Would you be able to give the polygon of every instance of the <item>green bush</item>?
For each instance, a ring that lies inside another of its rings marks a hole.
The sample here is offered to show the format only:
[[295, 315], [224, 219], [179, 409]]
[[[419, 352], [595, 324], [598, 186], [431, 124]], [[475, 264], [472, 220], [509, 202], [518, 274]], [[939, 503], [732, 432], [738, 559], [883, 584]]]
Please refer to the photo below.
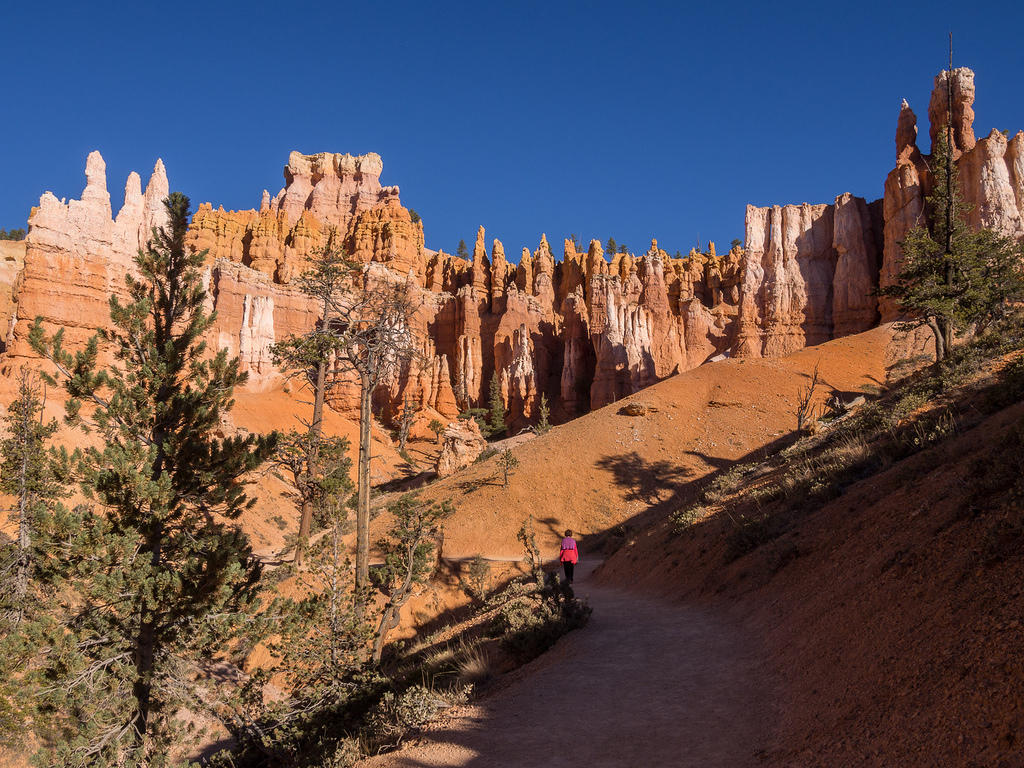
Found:
[[478, 464], [482, 463], [495, 456], [500, 452], [494, 448], [488, 447], [483, 450], [477, 457], [473, 462]]
[[590, 606], [576, 598], [570, 585], [562, 583], [555, 574], [548, 574], [542, 586], [517, 580], [490, 602], [499, 605], [492, 627], [495, 634], [501, 638], [503, 646], [519, 663], [526, 663], [550, 648], [563, 635], [586, 624], [592, 612]]

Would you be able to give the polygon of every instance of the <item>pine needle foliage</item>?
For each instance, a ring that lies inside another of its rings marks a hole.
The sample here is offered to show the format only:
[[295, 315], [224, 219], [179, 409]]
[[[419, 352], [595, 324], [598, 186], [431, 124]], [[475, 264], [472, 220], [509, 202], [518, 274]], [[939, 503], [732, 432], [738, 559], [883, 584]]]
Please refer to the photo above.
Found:
[[487, 419], [487, 435], [492, 436], [503, 434], [507, 431], [505, 421], [506, 411], [501, 389], [500, 375], [495, 370], [491, 378], [489, 386], [489, 405]]
[[299, 528], [294, 561], [297, 567], [302, 567], [306, 548], [313, 524], [316, 487], [319, 482], [320, 451], [325, 448], [323, 434], [323, 417], [327, 390], [337, 384], [339, 373], [328, 364], [345, 351], [334, 327], [337, 316], [336, 306], [351, 283], [352, 275], [359, 267], [336, 246], [337, 235], [332, 229], [325, 246], [314, 254], [307, 269], [297, 279], [298, 288], [315, 303], [321, 314], [317, 322], [306, 334], [289, 337], [273, 345], [271, 351], [275, 364], [306, 381], [313, 391], [312, 415], [304, 435], [294, 432], [283, 443], [282, 453], [279, 457], [291, 470], [294, 482], [299, 491]]
[[31, 688], [25, 685], [27, 669], [33, 657], [33, 622], [45, 616], [50, 598], [39, 577], [40, 561], [44, 559], [55, 521], [67, 515], [61, 500], [67, 496], [71, 457], [63, 450], [47, 449], [58, 427], [56, 420], [43, 418], [44, 394], [38, 375], [23, 368], [17, 376], [18, 395], [7, 407], [5, 438], [0, 443], [0, 491], [11, 499], [8, 524], [12, 537], [0, 543], [0, 743], [20, 745], [31, 719], [33, 705]]
[[[316, 510], [324, 525], [323, 533], [310, 539], [306, 565], [289, 584], [290, 597], [276, 596], [262, 616], [271, 623], [273, 633], [264, 645], [275, 662], [251, 673], [224, 719], [235, 738], [231, 765], [283, 764], [288, 765], [322, 765], [344, 739], [346, 728], [355, 726], [361, 701], [373, 692], [375, 679], [367, 664], [372, 631], [356, 599], [353, 569], [344, 537], [349, 528], [348, 509], [354, 485], [349, 477], [351, 466], [346, 440], [331, 451], [320, 450], [321, 462], [330, 454], [331, 460], [324, 464]], [[286, 694], [270, 698], [264, 694], [272, 680], [274, 688]]]
[[66, 421], [100, 438], [80, 454], [76, 469], [89, 506], [78, 507], [45, 568], [56, 603], [50, 620], [35, 627], [40, 657], [35, 664], [38, 702], [34, 726], [44, 745], [39, 759], [52, 766], [167, 766], [168, 750], [180, 728], [174, 714], [182, 707], [196, 707], [197, 681], [213, 659], [226, 656], [251, 606], [260, 572], [247, 539], [234, 522], [254, 501], [245, 495], [246, 476], [273, 452], [277, 435], [218, 437], [223, 416], [233, 407], [233, 389], [247, 379], [224, 349], [211, 355], [201, 338], [216, 319], [204, 309], [205, 292], [199, 272], [206, 256], [185, 247], [190, 200], [174, 192], [164, 202], [168, 219], [136, 257], [137, 274], [125, 275], [126, 301], [110, 297], [111, 328], [100, 332], [75, 354], [64, 348], [62, 330], [48, 339], [38, 318], [31, 330], [31, 346], [55, 365], [67, 394]]
[[550, 416], [550, 408], [546, 394], [542, 393], [540, 398], [539, 411], [539, 419], [533, 430], [539, 435], [545, 434], [551, 429]]
[[373, 648], [373, 661], [379, 664], [387, 636], [398, 624], [400, 610], [420, 585], [424, 584], [435, 569], [440, 541], [442, 522], [454, 513], [454, 508], [449, 500], [433, 503], [425, 501], [415, 494], [406, 494], [387, 507], [394, 520], [387, 537], [378, 543], [378, 548], [384, 555], [384, 564], [374, 575], [374, 581], [386, 599], [375, 636]]
[[39, 375], [23, 368], [18, 375], [18, 396], [7, 408], [6, 423], [6, 438], [0, 441], [0, 492], [13, 498], [9, 517], [9, 529], [15, 537], [0, 546], [0, 631], [7, 631], [17, 626], [39, 595], [30, 587], [40, 549], [45, 547], [50, 515], [59, 507], [60, 499], [68, 497], [67, 485], [70, 480], [70, 457], [67, 451], [48, 450], [48, 445], [60, 426], [56, 419], [45, 419], [43, 415], [44, 400]]

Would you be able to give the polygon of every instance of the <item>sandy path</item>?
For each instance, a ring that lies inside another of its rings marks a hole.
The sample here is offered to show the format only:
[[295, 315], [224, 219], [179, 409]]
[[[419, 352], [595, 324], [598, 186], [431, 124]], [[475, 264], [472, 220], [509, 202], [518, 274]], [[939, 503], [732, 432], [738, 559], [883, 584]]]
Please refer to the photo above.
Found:
[[555, 648], [527, 667], [521, 679], [428, 735], [415, 747], [362, 762], [363, 766], [396, 768], [435, 766], [499, 767], [580, 766], [599, 768], [607, 766], [690, 766], [706, 768], [758, 765], [757, 751], [767, 746], [770, 721], [770, 689], [758, 663], [757, 649], [729, 623], [704, 611], [591, 584], [584, 570], [577, 579], [577, 592], [589, 600], [595, 611], [587, 627], [562, 639]]

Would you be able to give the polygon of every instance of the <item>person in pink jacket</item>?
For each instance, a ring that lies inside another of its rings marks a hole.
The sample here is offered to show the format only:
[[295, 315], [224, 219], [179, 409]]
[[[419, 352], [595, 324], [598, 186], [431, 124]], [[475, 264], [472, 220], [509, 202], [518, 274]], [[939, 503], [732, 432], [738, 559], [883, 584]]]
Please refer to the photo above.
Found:
[[565, 535], [561, 542], [561, 547], [559, 560], [562, 564], [564, 570], [566, 583], [573, 584], [574, 569], [575, 565], [578, 561], [578, 550], [576, 541], [572, 536], [572, 530], [566, 530]]

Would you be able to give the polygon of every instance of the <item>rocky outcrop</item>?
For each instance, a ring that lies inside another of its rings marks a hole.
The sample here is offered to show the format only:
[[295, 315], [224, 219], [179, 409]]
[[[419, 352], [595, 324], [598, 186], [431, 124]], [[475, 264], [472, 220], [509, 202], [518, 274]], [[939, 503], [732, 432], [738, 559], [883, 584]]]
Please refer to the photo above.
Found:
[[[573, 240], [563, 242], [557, 259], [545, 234], [533, 252], [523, 247], [518, 264], [511, 264], [503, 244], [479, 228], [470, 260], [425, 248], [423, 222], [400, 202], [398, 187], [382, 187], [379, 155], [290, 154], [284, 188], [274, 196], [264, 190], [258, 210], [228, 211], [203, 203], [195, 213], [187, 239], [192, 248], [208, 250], [206, 273], [210, 306], [218, 315], [209, 342], [239, 357], [253, 389], [267, 389], [282, 383], [269, 351], [274, 342], [309, 329], [318, 320], [316, 308], [295, 288], [295, 280], [315, 251], [330, 245], [363, 264], [363, 280], [406, 283], [418, 308], [409, 324], [420, 354], [375, 393], [375, 409], [386, 420], [407, 400], [449, 419], [470, 408], [485, 407], [490, 383], [496, 377], [508, 410], [507, 425], [515, 432], [535, 422], [542, 395], [550, 402], [552, 419], [562, 420], [621, 399], [665, 377], [721, 356], [778, 356], [895, 318], [896, 306], [876, 298], [876, 286], [891, 284], [900, 269], [900, 243], [912, 227], [921, 225], [930, 184], [927, 156], [918, 149], [917, 117], [904, 101], [896, 125], [897, 164], [885, 182], [883, 199], [872, 202], [844, 193], [827, 204], [747, 207], [744, 244], [719, 254], [714, 246], [673, 258], [654, 241], [645, 253], [605, 253], [597, 240], [584, 249]], [[4, 367], [30, 354], [25, 340], [29, 319], [40, 314], [50, 328], [65, 327], [68, 346], [78, 345], [108, 320], [107, 297], [120, 291], [136, 250], [164, 215], [160, 204], [169, 186], [159, 161], [144, 192], [138, 175], [128, 176], [122, 208], [113, 216], [102, 158], [95, 152], [87, 160], [87, 184], [80, 200], [59, 201], [47, 192], [30, 218], [23, 262], [0, 254], [0, 287], [16, 285], [6, 302], [0, 290], [0, 325], [8, 332]], [[997, 131], [977, 141], [973, 129], [974, 74], [964, 68], [938, 77], [929, 111], [934, 123], [950, 110], [963, 194], [972, 205], [971, 223], [1024, 237], [1024, 133], [1011, 138]], [[338, 370], [341, 379], [328, 398], [333, 408], [354, 414], [358, 402], [355, 378]]]
[[[975, 227], [987, 227], [1016, 238], [1024, 237], [1024, 135], [1020, 131], [1013, 137], [996, 130], [980, 141], [976, 139], [973, 126], [975, 89], [973, 72], [965, 67], [938, 74], [929, 104], [930, 134], [932, 149], [947, 124], [951, 127], [953, 154], [957, 162], [959, 181], [964, 200], [969, 204], [968, 223]], [[879, 281], [882, 287], [893, 285], [902, 265], [901, 242], [909, 230], [924, 223], [925, 200], [931, 191], [932, 179], [928, 169], [929, 157], [922, 154], [916, 143], [916, 127], [912, 132], [913, 114], [904, 100], [897, 123], [897, 164], [886, 180], [884, 191], [884, 249]], [[882, 321], [894, 320], [900, 313], [892, 300], [883, 298], [880, 304]]]
[[951, 71], [944, 71], [935, 77], [933, 90], [931, 95], [928, 112], [930, 127], [930, 136], [933, 152], [939, 133], [949, 126], [952, 130], [952, 146], [955, 158], [973, 149], [976, 142], [973, 126], [974, 116], [973, 106], [975, 95], [974, 72], [967, 68], [958, 68]]
[[833, 246], [836, 256], [832, 285], [832, 336], [837, 337], [863, 332], [877, 325], [879, 318], [878, 303], [874, 292], [878, 284], [882, 252], [882, 214], [877, 204], [872, 208], [862, 199], [845, 192], [837, 198], [834, 205], [833, 228]]
[[442, 446], [435, 467], [438, 476], [443, 478], [451, 475], [461, 469], [471, 465], [483, 452], [487, 446], [487, 442], [483, 437], [477, 424], [473, 419], [460, 419], [449, 424], [442, 435]]
[[59, 200], [50, 192], [43, 193], [38, 207], [33, 209], [25, 242], [25, 259], [18, 292], [18, 310], [5, 361], [5, 370], [19, 357], [33, 356], [27, 342], [28, 329], [34, 318], [41, 317], [48, 330], [65, 329], [65, 340], [69, 347], [80, 345], [109, 320], [108, 297], [125, 292], [124, 276], [133, 267], [133, 258], [153, 228], [167, 221], [162, 201], [168, 195], [168, 182], [163, 163], [158, 159], [144, 194], [137, 174], [132, 173], [126, 182], [124, 203], [115, 219], [107, 186], [105, 163], [98, 152], [91, 152], [86, 163], [86, 186], [80, 200]]
[[24, 266], [26, 247], [26, 242], [19, 241], [0, 240], [0, 353], [5, 352], [9, 342], [17, 316], [17, 305], [19, 297], [19, 285]]
[[239, 263], [271, 276], [279, 283], [287, 283], [301, 272], [309, 255], [327, 244], [331, 237], [339, 247], [344, 239], [349, 251], [363, 261], [395, 262], [395, 268], [404, 272], [412, 268], [422, 280], [425, 266], [422, 227], [400, 203], [398, 187], [382, 186], [379, 179], [383, 166], [380, 156], [374, 153], [358, 156], [330, 153], [307, 155], [293, 151], [284, 170], [286, 185], [273, 199], [264, 189], [259, 210], [227, 211], [204, 204], [196, 211], [189, 234], [190, 245], [198, 250], [208, 249], [210, 263], [220, 259]]

